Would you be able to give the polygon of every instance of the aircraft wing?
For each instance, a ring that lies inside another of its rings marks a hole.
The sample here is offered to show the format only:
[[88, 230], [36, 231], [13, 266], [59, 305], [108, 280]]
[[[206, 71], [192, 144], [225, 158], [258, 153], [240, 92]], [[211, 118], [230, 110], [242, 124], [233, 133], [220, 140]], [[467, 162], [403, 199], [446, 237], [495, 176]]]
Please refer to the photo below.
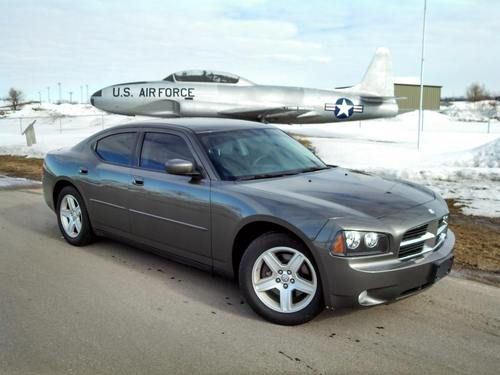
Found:
[[232, 109], [225, 110], [218, 112], [222, 116], [251, 120], [255, 120], [263, 122], [270, 122], [292, 120], [301, 117], [317, 116], [317, 113], [312, 108], [280, 106], [282, 107], [254, 107], [244, 108], [240, 107]]

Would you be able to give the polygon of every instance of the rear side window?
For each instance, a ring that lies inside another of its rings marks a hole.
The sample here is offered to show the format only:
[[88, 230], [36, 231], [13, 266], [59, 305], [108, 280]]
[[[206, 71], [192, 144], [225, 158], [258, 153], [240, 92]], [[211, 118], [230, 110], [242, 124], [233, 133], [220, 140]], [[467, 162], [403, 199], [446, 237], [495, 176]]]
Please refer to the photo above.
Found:
[[193, 156], [187, 144], [183, 138], [176, 135], [164, 133], [146, 133], [144, 139], [141, 154], [140, 166], [144, 168], [164, 171], [166, 162], [171, 159], [182, 159], [194, 162]]
[[96, 153], [105, 161], [118, 164], [128, 165], [132, 164], [132, 160], [136, 141], [136, 133], [121, 133], [119, 134], [115, 134], [101, 139], [97, 142], [96, 149]]

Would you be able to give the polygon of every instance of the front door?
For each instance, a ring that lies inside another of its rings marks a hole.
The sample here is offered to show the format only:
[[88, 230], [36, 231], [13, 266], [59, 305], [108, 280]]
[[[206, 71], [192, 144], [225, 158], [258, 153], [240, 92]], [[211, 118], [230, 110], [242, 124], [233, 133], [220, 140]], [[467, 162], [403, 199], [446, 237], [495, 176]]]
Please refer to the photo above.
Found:
[[189, 258], [203, 264], [211, 264], [210, 227], [210, 180], [206, 178], [195, 180], [188, 176], [169, 175], [165, 170], [166, 161], [172, 159], [182, 159], [197, 162], [192, 149], [189, 145], [189, 141], [182, 133], [166, 132], [144, 132], [139, 162], [139, 167], [132, 176], [130, 209], [132, 230], [132, 234], [144, 242], [167, 252]]

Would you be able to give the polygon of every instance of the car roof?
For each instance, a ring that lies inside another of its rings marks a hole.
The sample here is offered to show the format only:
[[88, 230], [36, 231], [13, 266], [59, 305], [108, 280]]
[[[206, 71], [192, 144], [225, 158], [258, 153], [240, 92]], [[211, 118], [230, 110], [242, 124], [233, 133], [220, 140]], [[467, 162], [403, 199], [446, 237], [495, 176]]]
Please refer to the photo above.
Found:
[[177, 119], [153, 120], [136, 121], [122, 125], [118, 125], [111, 128], [118, 130], [122, 129], [142, 127], [153, 128], [164, 128], [184, 130], [189, 130], [195, 133], [201, 133], [225, 131], [245, 129], [273, 128], [272, 125], [249, 121], [232, 119], [212, 118], [181, 118]]

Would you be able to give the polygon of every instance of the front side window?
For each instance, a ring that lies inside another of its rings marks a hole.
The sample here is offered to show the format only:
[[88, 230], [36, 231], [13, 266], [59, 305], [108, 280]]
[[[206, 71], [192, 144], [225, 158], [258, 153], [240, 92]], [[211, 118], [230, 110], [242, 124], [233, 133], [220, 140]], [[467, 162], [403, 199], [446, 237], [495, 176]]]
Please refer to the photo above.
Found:
[[96, 145], [96, 153], [105, 161], [117, 164], [130, 165], [132, 162], [136, 139], [136, 133], [132, 132], [128, 133], [121, 133], [108, 136], [99, 140]]
[[267, 128], [251, 129], [206, 133], [198, 135], [210, 159], [221, 178], [225, 180], [236, 180], [261, 178], [300, 173], [329, 168], [308, 149], [279, 129]]
[[185, 140], [181, 137], [176, 135], [164, 133], [146, 133], [144, 139], [141, 153], [140, 166], [144, 168], [162, 171], [165, 171], [165, 164], [168, 160], [175, 159], [182, 159], [194, 162], [193, 156]]

